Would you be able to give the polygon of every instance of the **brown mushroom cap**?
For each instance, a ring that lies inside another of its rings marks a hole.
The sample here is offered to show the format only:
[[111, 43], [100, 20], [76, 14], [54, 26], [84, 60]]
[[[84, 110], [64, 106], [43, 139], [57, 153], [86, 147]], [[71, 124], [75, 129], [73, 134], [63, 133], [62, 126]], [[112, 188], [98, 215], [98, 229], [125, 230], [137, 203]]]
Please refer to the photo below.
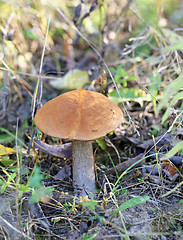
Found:
[[41, 131], [50, 136], [66, 139], [70, 139], [81, 140], [85, 141], [98, 139], [104, 136], [115, 129], [121, 124], [123, 117], [122, 112], [118, 106], [105, 96], [99, 93], [87, 90], [76, 90], [67, 92], [47, 102], [43, 107], [39, 109], [35, 116], [34, 121], [36, 125]]

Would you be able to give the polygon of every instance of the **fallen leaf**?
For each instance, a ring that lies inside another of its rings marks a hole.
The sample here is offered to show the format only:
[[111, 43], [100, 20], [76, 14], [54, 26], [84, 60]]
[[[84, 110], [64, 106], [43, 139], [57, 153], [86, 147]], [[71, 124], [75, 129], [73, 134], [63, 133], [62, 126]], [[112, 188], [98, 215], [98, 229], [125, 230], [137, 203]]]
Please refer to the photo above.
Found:
[[179, 175], [176, 167], [172, 165], [171, 161], [167, 160], [163, 160], [161, 166], [161, 167], [163, 171], [168, 177], [170, 180], [175, 180], [176, 176], [177, 178], [178, 176]]
[[51, 86], [57, 89], [66, 89], [70, 90], [75, 89], [82, 89], [85, 84], [89, 82], [89, 78], [88, 73], [87, 71], [83, 71], [78, 69], [74, 69], [69, 71], [62, 77], [55, 80], [53, 80], [49, 82]]
[[122, 211], [126, 209], [131, 208], [140, 204], [146, 203], [146, 202], [150, 201], [150, 197], [148, 196], [137, 196], [139, 197], [134, 197], [126, 201], [119, 206], [115, 212], [113, 212], [111, 217], [110, 220], [111, 221], [114, 216], [120, 211]]
[[4, 146], [0, 144], [0, 156], [8, 155], [14, 153], [15, 152], [14, 149], [7, 147]]
[[67, 165], [66, 165], [53, 177], [60, 180], [63, 180], [69, 176], [71, 176], [71, 167]]
[[[177, 165], [177, 167], [182, 165], [183, 164], [182, 160], [183, 162], [183, 157], [181, 156], [172, 156], [174, 157], [170, 157], [169, 159], [176, 167]], [[156, 153], [152, 151], [151, 151], [147, 154], [153, 159], [157, 159], [155, 158], [162, 159], [166, 159], [166, 158], [165, 154], [164, 154], [160, 152]]]
[[64, 158], [68, 158], [72, 156], [72, 152], [71, 149], [72, 145], [71, 143], [67, 143], [60, 145], [50, 145], [42, 142], [38, 139], [34, 141], [34, 147], [39, 149], [49, 154], [59, 157]]
[[171, 140], [171, 135], [169, 134], [165, 134], [167, 135], [161, 135], [157, 137], [154, 139], [150, 139], [145, 142], [145, 143], [139, 145], [137, 146], [144, 149], [149, 148], [150, 148], [157, 145], [162, 145], [169, 144]]
[[106, 175], [113, 174], [115, 174], [115, 169], [119, 175], [120, 174], [125, 171], [129, 168], [132, 169], [130, 168], [138, 167], [144, 164], [145, 163], [145, 159], [143, 159], [143, 155], [145, 154], [142, 153], [137, 156], [133, 158], [119, 164], [115, 166], [115, 168], [113, 167], [109, 169], [104, 172]]

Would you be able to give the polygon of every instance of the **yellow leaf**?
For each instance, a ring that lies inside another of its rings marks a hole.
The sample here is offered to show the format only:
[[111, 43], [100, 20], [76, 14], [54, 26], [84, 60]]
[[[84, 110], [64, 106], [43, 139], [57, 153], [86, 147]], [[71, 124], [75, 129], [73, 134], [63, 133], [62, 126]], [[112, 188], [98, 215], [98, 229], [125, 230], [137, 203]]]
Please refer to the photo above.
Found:
[[55, 80], [53, 80], [49, 82], [51, 86], [57, 89], [66, 89], [70, 90], [77, 89], [82, 89], [85, 84], [89, 82], [89, 78], [88, 73], [87, 71], [82, 71], [78, 69], [73, 69], [75, 70], [71, 70], [65, 74], [62, 78], [59, 78]]
[[7, 147], [4, 146], [0, 144], [0, 156], [12, 154], [14, 151], [14, 149]]

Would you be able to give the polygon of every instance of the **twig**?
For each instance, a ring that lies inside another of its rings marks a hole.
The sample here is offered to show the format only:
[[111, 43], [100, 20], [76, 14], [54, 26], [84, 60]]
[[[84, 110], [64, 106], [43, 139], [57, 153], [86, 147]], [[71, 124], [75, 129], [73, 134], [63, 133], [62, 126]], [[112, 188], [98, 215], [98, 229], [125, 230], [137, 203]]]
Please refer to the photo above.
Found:
[[[33, 121], [34, 117], [35, 110], [37, 97], [39, 87], [39, 85], [42, 93], [42, 85], [40, 87], [40, 79], [42, 70], [44, 55], [45, 55], [45, 51], [46, 45], [48, 34], [50, 23], [50, 18], [49, 16], [48, 22], [46, 35], [44, 45], [42, 54], [41, 59], [40, 67], [39, 72], [37, 83], [34, 95], [32, 107], [32, 130], [31, 139], [29, 143], [27, 154], [26, 159], [25, 157], [24, 166], [27, 162], [30, 151], [31, 147], [32, 147], [32, 143], [35, 132], [35, 126]], [[39, 101], [40, 103], [41, 99], [42, 94], [40, 94]]]
[[[6, 112], [6, 100], [7, 100], [6, 98], [8, 95], [9, 84], [9, 80], [7, 74], [7, 72], [5, 71], [3, 71], [3, 76], [4, 88], [4, 92], [1, 97], [1, 98], [3, 105], [3, 112]], [[9, 26], [11, 21], [14, 16], [14, 13], [12, 13], [9, 17], [6, 25], [5, 30], [3, 34], [2, 45], [3, 61], [5, 61], [5, 42]]]
[[37, 97], [39, 87], [40, 87], [40, 91], [39, 102], [40, 103], [42, 95], [42, 82], [40, 81], [42, 69], [43, 63], [45, 52], [47, 39], [49, 30], [50, 22], [51, 18], [49, 17], [48, 21], [47, 30], [44, 43], [41, 59], [40, 65], [38, 78], [36, 87], [34, 95], [32, 110], [32, 122], [33, 122], [35, 110]]
[[[130, 159], [115, 166], [115, 168], [114, 167], [111, 168], [103, 172], [107, 175], [116, 173], [115, 172], [115, 170], [116, 168], [117, 173], [120, 174], [126, 170], [131, 166], [133, 165], [135, 167], [140, 166], [145, 163], [145, 159], [142, 159], [144, 154], [142, 153], [140, 154], [134, 158]], [[138, 162], [141, 158], [142, 160], [143, 161]]]
[[[88, 12], [83, 15], [80, 20], [78, 24], [77, 21], [77, 17], [80, 17], [76, 15], [78, 14], [79, 15], [78, 13], [80, 12], [76, 10], [78, 9], [81, 10], [80, 7], [81, 9], [81, 5], [78, 5], [75, 9], [75, 16], [73, 20], [74, 21], [76, 26], [77, 26], [79, 31], [81, 30], [82, 22], [83, 24], [84, 19], [90, 16], [90, 15], [95, 9], [97, 5], [94, 1], [92, 3], [91, 1], [91, 6]], [[77, 33], [75, 40], [74, 39], [72, 44], [74, 44], [72, 45], [76, 44], [79, 40], [81, 36], [81, 35]]]
[[26, 238], [24, 239], [28, 239], [32, 240], [32, 238], [31, 238], [22, 232], [15, 228], [15, 227], [2, 217], [0, 215], [0, 220], [4, 222], [5, 224], [16, 232], [20, 234]]

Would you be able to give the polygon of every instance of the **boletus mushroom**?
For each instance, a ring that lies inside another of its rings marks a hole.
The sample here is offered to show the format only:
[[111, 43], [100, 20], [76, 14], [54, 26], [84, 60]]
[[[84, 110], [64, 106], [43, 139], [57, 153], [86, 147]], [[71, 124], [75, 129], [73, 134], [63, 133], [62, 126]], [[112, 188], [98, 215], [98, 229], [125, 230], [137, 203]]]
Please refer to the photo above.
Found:
[[72, 165], [73, 180], [75, 192], [78, 195], [86, 195], [91, 196], [91, 192], [95, 196], [95, 182], [94, 161], [92, 145], [92, 141], [102, 137], [114, 130], [121, 124], [123, 117], [122, 112], [118, 106], [105, 96], [103, 94], [87, 90], [76, 90], [67, 92], [49, 101], [40, 108], [36, 114], [34, 121], [36, 125], [41, 131], [50, 136], [65, 139], [72, 139], [72, 156], [73, 160]]

